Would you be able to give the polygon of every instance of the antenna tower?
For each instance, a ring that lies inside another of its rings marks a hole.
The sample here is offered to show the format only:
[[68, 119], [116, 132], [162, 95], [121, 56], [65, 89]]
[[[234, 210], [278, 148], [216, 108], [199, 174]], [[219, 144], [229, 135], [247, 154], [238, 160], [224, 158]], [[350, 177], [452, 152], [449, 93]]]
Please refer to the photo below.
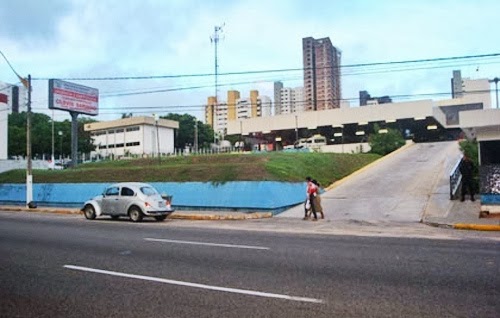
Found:
[[215, 56], [214, 54], [215, 76], [215, 88], [214, 86], [215, 91], [214, 93], [215, 99], [215, 103], [211, 105], [212, 109], [212, 123], [214, 131], [214, 141], [215, 143], [216, 135], [215, 129], [216, 127], [216, 116], [218, 101], [218, 47], [218, 43], [220, 39], [220, 33], [222, 33], [222, 28], [224, 27], [224, 23], [222, 25], [214, 27], [214, 33], [210, 38], [212, 43], [214, 43], [214, 50]]

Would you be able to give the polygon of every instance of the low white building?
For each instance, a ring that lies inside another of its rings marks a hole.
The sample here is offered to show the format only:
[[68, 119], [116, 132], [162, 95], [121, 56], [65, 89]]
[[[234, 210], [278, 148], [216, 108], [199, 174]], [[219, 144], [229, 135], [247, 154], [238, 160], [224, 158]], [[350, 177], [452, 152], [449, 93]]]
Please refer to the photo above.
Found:
[[175, 121], [164, 119], [155, 120], [155, 117], [132, 117], [113, 121], [90, 123], [85, 125], [84, 130], [90, 132], [96, 149], [95, 151], [91, 153], [91, 157], [102, 157], [104, 158], [112, 156], [118, 157], [134, 155], [149, 156], [156, 156], [159, 154], [167, 154], [174, 153], [175, 149], [174, 144], [175, 129], [179, 129], [179, 123]]
[[0, 82], [0, 160], [7, 159], [8, 155], [8, 115], [14, 112], [16, 113], [23, 112], [27, 111], [27, 102], [26, 104], [27, 90], [22, 86], [18, 86], [8, 83]]

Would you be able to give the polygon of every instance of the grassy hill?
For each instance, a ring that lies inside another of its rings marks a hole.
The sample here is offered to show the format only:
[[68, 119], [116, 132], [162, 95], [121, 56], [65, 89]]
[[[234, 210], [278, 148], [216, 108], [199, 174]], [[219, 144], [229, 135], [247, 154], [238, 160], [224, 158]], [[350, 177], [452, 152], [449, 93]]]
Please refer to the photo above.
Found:
[[[301, 182], [307, 175], [315, 178], [325, 187], [381, 157], [373, 154], [299, 153], [271, 152], [269, 153], [223, 154], [206, 156], [202, 155], [195, 155], [180, 157], [169, 157], [149, 159], [137, 159], [99, 162], [82, 164], [75, 168], [63, 170], [33, 170], [33, 179], [35, 183], [72, 183], [137, 181], [150, 182], [185, 182], [190, 181], [213, 182], [242, 181], [280, 181]], [[26, 183], [26, 170], [13, 170], [0, 174], [0, 183]]]

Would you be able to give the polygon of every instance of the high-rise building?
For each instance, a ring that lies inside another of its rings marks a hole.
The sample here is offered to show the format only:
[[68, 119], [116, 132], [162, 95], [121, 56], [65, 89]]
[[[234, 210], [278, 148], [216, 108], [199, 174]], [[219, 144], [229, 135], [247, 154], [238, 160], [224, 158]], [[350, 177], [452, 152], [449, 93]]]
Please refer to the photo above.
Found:
[[340, 69], [341, 61], [341, 52], [333, 46], [329, 38], [315, 39], [311, 37], [307, 37], [302, 39], [303, 49], [304, 84], [305, 102], [305, 111], [316, 110], [323, 110], [327, 109], [340, 108], [341, 94]]
[[[240, 119], [256, 117], [271, 116], [272, 103], [270, 98], [266, 96], [259, 96], [259, 92], [256, 90], [251, 90], [249, 98], [244, 99], [240, 98], [240, 92], [235, 90], [231, 90], [227, 92], [227, 101], [219, 101], [216, 105], [216, 100], [214, 96], [208, 97], [205, 111], [206, 123], [213, 127], [214, 131], [222, 135], [227, 127], [228, 121], [232, 121]], [[215, 114], [212, 113], [215, 109]]]
[[279, 81], [275, 81], [277, 82], [274, 82], [274, 114], [277, 115], [281, 114], [281, 89], [283, 89], [283, 83]]
[[280, 101], [281, 107], [280, 114], [288, 114], [293, 113], [300, 112], [304, 111], [304, 91], [303, 87], [291, 88], [281, 88]]
[[229, 90], [227, 93], [227, 108], [228, 106], [227, 115], [227, 120], [236, 120], [236, 101], [241, 98], [240, 97], [240, 92], [235, 90]]

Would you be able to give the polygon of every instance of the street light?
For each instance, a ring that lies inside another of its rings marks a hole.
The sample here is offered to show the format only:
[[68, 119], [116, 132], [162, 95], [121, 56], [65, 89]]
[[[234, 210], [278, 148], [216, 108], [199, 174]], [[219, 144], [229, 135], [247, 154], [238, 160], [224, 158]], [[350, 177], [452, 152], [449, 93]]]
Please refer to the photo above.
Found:
[[60, 162], [62, 165], [62, 146], [63, 132], [59, 130], [58, 133], [58, 134], [60, 137]]
[[198, 127], [196, 118], [195, 117], [194, 130], [194, 150], [196, 154], [198, 151]]
[[159, 119], [159, 115], [157, 114], [153, 114], [155, 121], [156, 130], [157, 148], [158, 162], [160, 163], [161, 161], [160, 152], [160, 148], [159, 131], [158, 123]]

